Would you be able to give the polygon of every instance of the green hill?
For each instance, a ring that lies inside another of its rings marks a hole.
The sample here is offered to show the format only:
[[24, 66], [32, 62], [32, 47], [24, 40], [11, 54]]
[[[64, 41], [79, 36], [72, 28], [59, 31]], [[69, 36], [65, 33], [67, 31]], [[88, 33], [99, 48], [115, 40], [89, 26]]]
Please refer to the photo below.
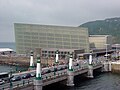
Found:
[[116, 43], [120, 43], [120, 18], [111, 18], [103, 20], [98, 20], [85, 23], [79, 26], [82, 27], [87, 27], [89, 31], [89, 34], [92, 35], [100, 35], [98, 34], [104, 35], [108, 34], [113, 36], [113, 42]]

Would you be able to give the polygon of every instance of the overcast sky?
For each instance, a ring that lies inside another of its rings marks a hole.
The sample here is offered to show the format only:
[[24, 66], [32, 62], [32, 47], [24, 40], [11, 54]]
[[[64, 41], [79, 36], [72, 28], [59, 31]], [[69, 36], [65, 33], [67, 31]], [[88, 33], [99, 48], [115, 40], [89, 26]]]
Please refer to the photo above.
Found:
[[74, 26], [78, 26], [83, 23], [90, 21], [98, 20], [108, 18], [115, 17], [119, 17], [120, 15], [120, 0], [0, 0], [0, 42], [13, 42], [15, 41], [14, 32], [14, 23], [18, 23], [16, 22], [23, 23], [35, 23], [51, 25], [62, 25], [67, 26], [65, 25]]

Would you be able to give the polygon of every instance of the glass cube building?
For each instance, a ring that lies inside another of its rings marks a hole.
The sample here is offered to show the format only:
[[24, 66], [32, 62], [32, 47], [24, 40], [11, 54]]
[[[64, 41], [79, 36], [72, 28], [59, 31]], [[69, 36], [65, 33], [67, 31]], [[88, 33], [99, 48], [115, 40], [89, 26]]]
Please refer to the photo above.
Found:
[[106, 44], [108, 49], [109, 49], [113, 48], [111, 47], [112, 45], [112, 36], [110, 35], [91, 35], [89, 36], [90, 48], [92, 49], [96, 49], [94, 48], [99, 49], [105, 49], [106, 48]]
[[25, 54], [29, 52], [30, 52], [31, 49], [42, 48], [48, 48], [65, 49], [83, 49], [86, 51], [84, 52], [89, 52], [89, 40], [88, 29], [86, 28], [78, 27], [62, 26], [46, 25], [32, 24], [28, 24], [16, 23], [14, 24], [15, 36], [16, 48], [16, 52], [19, 54]]

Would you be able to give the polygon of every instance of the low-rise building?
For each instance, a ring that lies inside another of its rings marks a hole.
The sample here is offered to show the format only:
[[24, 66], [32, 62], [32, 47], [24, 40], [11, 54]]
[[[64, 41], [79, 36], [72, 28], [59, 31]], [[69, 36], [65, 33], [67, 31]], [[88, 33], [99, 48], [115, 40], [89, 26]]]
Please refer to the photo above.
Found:
[[95, 49], [93, 48], [99, 49], [103, 49], [108, 48], [106, 49], [111, 49], [112, 43], [112, 36], [110, 35], [90, 35], [89, 37], [90, 49]]

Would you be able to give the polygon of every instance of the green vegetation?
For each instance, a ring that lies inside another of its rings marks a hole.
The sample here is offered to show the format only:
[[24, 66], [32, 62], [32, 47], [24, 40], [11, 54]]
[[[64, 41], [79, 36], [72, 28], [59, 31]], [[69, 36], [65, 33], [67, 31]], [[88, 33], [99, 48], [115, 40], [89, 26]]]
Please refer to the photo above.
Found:
[[82, 27], [87, 27], [89, 31], [89, 34], [92, 35], [101, 35], [99, 34], [104, 35], [108, 35], [106, 34], [114, 36], [113, 37], [113, 43], [120, 43], [120, 18], [108, 18], [110, 19], [101, 20], [93, 21], [85, 23], [79, 26]]

